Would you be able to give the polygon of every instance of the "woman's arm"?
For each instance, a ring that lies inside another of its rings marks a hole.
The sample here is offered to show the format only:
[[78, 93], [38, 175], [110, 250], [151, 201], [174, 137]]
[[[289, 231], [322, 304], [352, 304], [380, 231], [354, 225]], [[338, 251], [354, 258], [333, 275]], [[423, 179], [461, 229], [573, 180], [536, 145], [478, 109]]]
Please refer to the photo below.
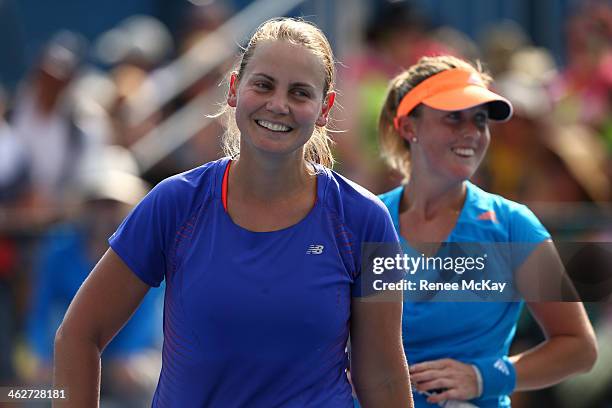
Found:
[[553, 385], [575, 374], [589, 371], [593, 366], [597, 358], [597, 344], [593, 329], [589, 321], [583, 306], [581, 302], [529, 302], [528, 306], [531, 313], [538, 323], [546, 336], [546, 340], [537, 346], [510, 358], [514, 365], [516, 372], [516, 391], [537, 389]]
[[[517, 272], [517, 284], [520, 291], [527, 300], [527, 305], [546, 336], [546, 340], [539, 345], [518, 355], [508, 358], [512, 363], [514, 375], [506, 374], [494, 368], [494, 364], [506, 365], [495, 356], [476, 363], [483, 382], [481, 391], [487, 396], [515, 391], [539, 389], [550, 386], [560, 382], [573, 374], [587, 371], [594, 365], [597, 355], [597, 345], [592, 328], [581, 302], [546, 302], [542, 300], [560, 300], [564, 296], [575, 296], [575, 292], [564, 272], [563, 265], [552, 241], [548, 240], [538, 245]], [[428, 402], [437, 403], [447, 399], [467, 400], [479, 397], [477, 376], [471, 365], [451, 359], [442, 359], [416, 364], [410, 367], [412, 379], [418, 390], [429, 391], [436, 389], [446, 389], [445, 391], [428, 397]], [[527, 244], [520, 244], [517, 249], [528, 249]]]
[[396, 298], [391, 302], [389, 294], [381, 294], [365, 299], [353, 298], [351, 309], [351, 377], [359, 402], [363, 408], [374, 407], [404, 408], [413, 406], [408, 369], [401, 338], [401, 326], [402, 310], [401, 293], [390, 295]]
[[83, 284], [73, 300], [55, 337], [54, 376], [54, 388], [66, 389], [67, 399], [54, 401], [54, 407], [97, 407], [99, 403], [100, 377], [100, 356], [103, 349], [126, 322], [135, 310], [149, 289], [148, 285], [141, 281], [110, 248], [100, 260]]
[[520, 290], [524, 294], [531, 313], [541, 328], [546, 338], [544, 342], [520, 354], [510, 357], [516, 371], [516, 390], [530, 390], [551, 386], [575, 374], [590, 371], [597, 358], [597, 344], [593, 329], [581, 302], [561, 302], [568, 294], [573, 299], [578, 299], [571, 282], [568, 278], [558, 253], [552, 241], [547, 240], [537, 247], [517, 272], [517, 280]]

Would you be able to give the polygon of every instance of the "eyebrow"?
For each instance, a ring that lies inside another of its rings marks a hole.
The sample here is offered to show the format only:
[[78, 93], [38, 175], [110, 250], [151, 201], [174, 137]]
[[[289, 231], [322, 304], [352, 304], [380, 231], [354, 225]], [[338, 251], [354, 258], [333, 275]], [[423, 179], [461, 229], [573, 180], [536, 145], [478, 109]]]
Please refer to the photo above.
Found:
[[[292, 86], [302, 87], [314, 89], [316, 88], [312, 85], [307, 83], [301, 82], [293, 82], [289, 85]], [[272, 82], [276, 82], [276, 80], [272, 77], [266, 74], [262, 73], [254, 73], [253, 76], [258, 77], [262, 77]]]

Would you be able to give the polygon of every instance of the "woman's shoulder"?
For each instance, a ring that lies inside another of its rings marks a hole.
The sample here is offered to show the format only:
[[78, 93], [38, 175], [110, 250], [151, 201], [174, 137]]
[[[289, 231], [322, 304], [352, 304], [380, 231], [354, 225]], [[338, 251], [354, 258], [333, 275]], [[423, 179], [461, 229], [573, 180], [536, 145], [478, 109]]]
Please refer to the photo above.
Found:
[[159, 182], [153, 189], [150, 194], [154, 197], [160, 197], [165, 200], [189, 202], [193, 200], [201, 201], [208, 196], [213, 196], [220, 187], [216, 188], [220, 181], [229, 158], [223, 158], [218, 160], [206, 163], [197, 167], [178, 174], [173, 175]]
[[486, 191], [480, 187], [468, 181], [468, 200], [470, 200], [470, 205], [478, 210], [495, 212], [496, 216], [507, 218], [507, 217], [522, 216], [528, 213], [532, 213], [526, 205], [491, 192]]
[[324, 191], [324, 199], [329, 205], [336, 206], [341, 206], [344, 210], [357, 215], [362, 215], [366, 213], [379, 212], [386, 213], [386, 207], [378, 197], [364, 187], [332, 170], [325, 168], [323, 171], [325, 172], [326, 184]]
[[383, 193], [378, 196], [380, 200], [384, 203], [390, 212], [394, 208], [399, 207], [399, 203], [404, 190], [404, 185], [401, 185], [387, 192]]
[[327, 214], [332, 218], [334, 222], [338, 222], [349, 229], [358, 239], [367, 240], [386, 241], [389, 231], [394, 231], [392, 219], [385, 205], [377, 196], [363, 187], [332, 170], [325, 168], [324, 181], [325, 185], [322, 198]]
[[508, 232], [510, 240], [522, 240], [526, 242], [539, 241], [550, 238], [550, 235], [541, 222], [534, 213], [527, 205], [511, 200], [500, 195], [488, 192], [477, 186], [468, 182], [468, 193], [469, 207], [466, 215], [481, 228], [490, 223], [492, 227], [501, 228]]
[[182, 222], [183, 217], [187, 215], [191, 216], [201, 209], [213, 200], [221, 190], [220, 185], [226, 163], [229, 159], [226, 158], [207, 163], [193, 169], [168, 177], [157, 184], [138, 205], [139, 213], [149, 214], [154, 213], [160, 217], [178, 222]]
[[341, 175], [330, 170], [328, 174], [330, 178], [326, 196], [326, 202], [331, 212], [339, 215], [342, 223], [354, 233], [356, 239], [362, 242], [397, 242], [398, 239], [390, 213], [386, 206], [376, 195], [365, 188]]
[[185, 191], [197, 189], [205, 185], [215, 184], [219, 172], [223, 172], [228, 162], [229, 158], [225, 157], [214, 161], [209, 162], [195, 168], [168, 177], [160, 182], [156, 187], [160, 186], [161, 188], [170, 189], [177, 189]]

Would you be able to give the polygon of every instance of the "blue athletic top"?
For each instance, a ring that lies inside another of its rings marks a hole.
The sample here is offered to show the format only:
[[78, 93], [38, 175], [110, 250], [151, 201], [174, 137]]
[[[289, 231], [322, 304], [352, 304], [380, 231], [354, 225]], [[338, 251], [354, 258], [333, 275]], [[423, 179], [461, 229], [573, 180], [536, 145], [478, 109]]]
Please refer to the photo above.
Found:
[[[510, 407], [509, 395], [514, 387], [514, 379], [505, 379], [514, 375], [513, 367], [506, 357], [516, 329], [516, 324], [523, 302], [405, 302], [403, 310], [403, 341], [406, 354], [410, 364], [444, 358], [451, 358], [476, 365], [482, 373], [484, 391], [482, 397], [473, 401], [478, 407]], [[550, 239], [550, 235], [531, 211], [525, 206], [484, 191], [468, 181], [466, 199], [456, 224], [446, 241], [460, 243], [502, 243], [506, 242], [537, 243]], [[399, 235], [399, 204], [404, 191], [404, 185], [380, 196], [389, 210]], [[415, 407], [427, 407], [426, 397], [414, 393]], [[401, 236], [402, 245], [409, 248], [407, 241]]]
[[165, 279], [164, 339], [161, 374], [153, 402], [153, 407], [352, 407], [351, 388], [346, 378], [347, 358], [345, 350], [349, 332], [351, 297], [360, 295], [360, 245], [362, 241], [397, 242], [397, 235], [385, 206], [371, 193], [324, 167], [317, 166], [317, 201], [306, 217], [293, 226], [273, 232], [253, 232], [236, 225], [224, 209], [222, 202], [222, 179], [230, 159], [225, 158], [169, 178], [158, 184], [124, 221], [109, 241], [113, 249], [137, 276], [153, 287]]

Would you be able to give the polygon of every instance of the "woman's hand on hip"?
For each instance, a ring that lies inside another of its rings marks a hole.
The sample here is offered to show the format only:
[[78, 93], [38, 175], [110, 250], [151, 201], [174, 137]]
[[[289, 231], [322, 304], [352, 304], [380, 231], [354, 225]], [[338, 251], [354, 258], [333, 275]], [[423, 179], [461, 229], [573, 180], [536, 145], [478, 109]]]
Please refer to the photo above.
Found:
[[[423, 392], [428, 395], [427, 401], [431, 403], [438, 403], [447, 400], [470, 400], [479, 396], [479, 389], [477, 376], [473, 366], [453, 359], [446, 358], [437, 360], [427, 361], [415, 364], [409, 366], [411, 380], [417, 391]], [[433, 390], [438, 393], [430, 394]]]

